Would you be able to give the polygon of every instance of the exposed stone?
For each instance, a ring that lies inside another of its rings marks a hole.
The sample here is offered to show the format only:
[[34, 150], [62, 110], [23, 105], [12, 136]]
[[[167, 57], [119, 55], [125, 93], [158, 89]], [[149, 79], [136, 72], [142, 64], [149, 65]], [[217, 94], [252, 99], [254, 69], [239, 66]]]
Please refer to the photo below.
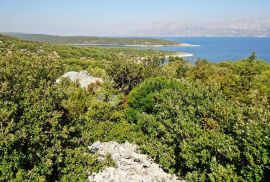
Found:
[[52, 53], [54, 57], [59, 58], [60, 58], [59, 54], [55, 51], [52, 52]]
[[80, 85], [82, 88], [86, 88], [87, 89], [89, 85], [98, 83], [102, 83], [104, 81], [100, 78], [96, 78], [91, 76], [86, 72], [88, 71], [75, 72], [77, 71], [71, 71], [66, 73], [58, 79], [56, 81], [57, 83], [61, 82], [61, 78], [68, 78], [72, 81], [78, 81]]
[[36, 52], [39, 54], [44, 54], [45, 52], [45, 50], [41, 49]]
[[106, 142], [102, 143], [99, 141], [89, 146], [90, 151], [99, 154], [102, 159], [106, 154], [110, 154], [112, 158], [115, 162], [117, 167], [109, 167], [102, 171], [101, 172], [92, 174], [88, 179], [93, 182], [109, 182], [107, 181], [116, 182], [180, 182], [175, 175], [169, 174], [163, 171], [159, 165], [153, 162], [147, 155], [141, 154], [138, 151], [138, 146], [134, 145], [127, 142], [123, 144], [119, 144], [115, 142]]
[[20, 49], [19, 51], [22, 53], [26, 52], [28, 50], [26, 49]]
[[99, 141], [95, 142], [95, 143], [90, 146], [92, 147], [88, 147], [92, 153], [96, 153], [99, 149], [98, 147], [101, 143], [102, 142]]

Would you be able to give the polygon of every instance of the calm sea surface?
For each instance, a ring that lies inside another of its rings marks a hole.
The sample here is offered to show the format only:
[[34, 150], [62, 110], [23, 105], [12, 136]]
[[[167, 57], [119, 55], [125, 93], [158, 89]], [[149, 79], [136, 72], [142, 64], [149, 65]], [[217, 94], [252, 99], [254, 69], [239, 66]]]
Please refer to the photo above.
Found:
[[245, 58], [249, 56], [252, 52], [256, 52], [258, 58], [262, 59], [270, 63], [270, 38], [227, 38], [191, 37], [170, 37], [166, 38], [161, 39], [172, 40], [181, 43], [186, 43], [196, 45], [201, 45], [198, 47], [178, 47], [174, 46], [162, 47], [156, 49], [184, 52], [192, 53], [195, 56], [187, 58], [193, 62], [199, 58], [205, 58], [213, 62], [217, 62], [227, 60], [237, 60]]

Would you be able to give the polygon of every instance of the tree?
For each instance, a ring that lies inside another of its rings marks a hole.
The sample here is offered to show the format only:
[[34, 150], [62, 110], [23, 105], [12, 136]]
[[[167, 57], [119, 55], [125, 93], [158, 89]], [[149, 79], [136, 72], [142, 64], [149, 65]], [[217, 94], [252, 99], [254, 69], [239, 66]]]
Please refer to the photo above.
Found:
[[131, 60], [120, 59], [118, 60], [114, 60], [110, 62], [106, 68], [106, 70], [108, 74], [116, 84], [117, 88], [122, 89], [126, 94], [130, 92], [133, 88], [147, 78], [154, 77], [161, 74], [161, 70], [159, 64], [156, 63], [158, 62], [154, 60], [142, 61], [138, 61], [138, 62]]

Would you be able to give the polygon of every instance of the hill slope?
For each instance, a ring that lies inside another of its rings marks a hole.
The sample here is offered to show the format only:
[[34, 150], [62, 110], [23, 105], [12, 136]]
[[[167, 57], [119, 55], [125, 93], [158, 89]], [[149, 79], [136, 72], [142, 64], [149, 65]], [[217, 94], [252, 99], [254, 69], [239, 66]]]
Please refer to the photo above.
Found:
[[57, 36], [53, 35], [37, 34], [14, 33], [4, 33], [4, 34], [22, 39], [23, 40], [34, 41], [51, 43], [58, 44], [73, 44], [94, 45], [122, 45], [120, 46], [129, 45], [134, 45], [155, 46], [159, 46], [164, 45], [162, 46], [171, 45], [180, 45], [176, 42], [166, 40], [147, 38], [117, 38], [101, 37], [79, 36]]
[[[198, 60], [194, 65], [173, 56], [167, 64], [163, 64], [164, 52], [160, 51], [122, 48], [81, 47], [24, 41], [6, 36], [0, 35], [0, 174], [0, 181], [85, 181], [90, 177], [103, 176], [103, 172], [126, 171], [132, 168], [117, 168], [116, 151], [111, 155], [95, 153], [105, 142], [114, 141], [120, 143], [127, 141], [138, 146], [142, 154], [148, 154], [164, 171], [176, 174], [179, 178], [188, 181], [270, 181], [270, 152], [269, 148], [270, 138], [270, 65], [257, 59], [255, 53], [246, 59], [234, 62], [211, 63], [206, 60]], [[71, 82], [65, 79], [55, 85], [56, 80], [67, 71], [83, 71], [96, 78], [100, 78], [105, 82], [92, 84], [85, 88], [81, 88], [79, 82]], [[140, 165], [141, 169], [147, 172], [149, 163], [137, 158], [138, 154], [121, 156], [121, 160], [127, 161]], [[97, 145], [96, 141], [101, 141], [102, 145]], [[110, 145], [115, 149], [117, 145]]]

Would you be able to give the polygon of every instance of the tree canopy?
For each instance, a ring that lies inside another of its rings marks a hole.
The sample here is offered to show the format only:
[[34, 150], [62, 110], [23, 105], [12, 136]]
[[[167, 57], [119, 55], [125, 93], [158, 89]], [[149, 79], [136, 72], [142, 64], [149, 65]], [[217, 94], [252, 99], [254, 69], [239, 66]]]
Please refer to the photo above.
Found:
[[[104, 161], [98, 160], [98, 156], [90, 152], [87, 147], [98, 140], [136, 143], [144, 153], [148, 154], [167, 171], [175, 174], [180, 178], [190, 181], [270, 181], [270, 65], [261, 60], [257, 60], [255, 53], [245, 59], [233, 62], [227, 61], [216, 63], [212, 63], [206, 60], [198, 60], [194, 65], [180, 58], [171, 58], [167, 64], [163, 63], [165, 52], [161, 51], [118, 48], [104, 48], [90, 47], [84, 48], [23, 41], [6, 36], [0, 35], [0, 181], [87, 181], [87, 176], [94, 172], [100, 171], [106, 167], [115, 165], [110, 156], [106, 156]], [[95, 92], [79, 87], [78, 83], [66, 79], [57, 85], [55, 80], [68, 71], [80, 71], [86, 70], [91, 75], [102, 78], [104, 81]]]

